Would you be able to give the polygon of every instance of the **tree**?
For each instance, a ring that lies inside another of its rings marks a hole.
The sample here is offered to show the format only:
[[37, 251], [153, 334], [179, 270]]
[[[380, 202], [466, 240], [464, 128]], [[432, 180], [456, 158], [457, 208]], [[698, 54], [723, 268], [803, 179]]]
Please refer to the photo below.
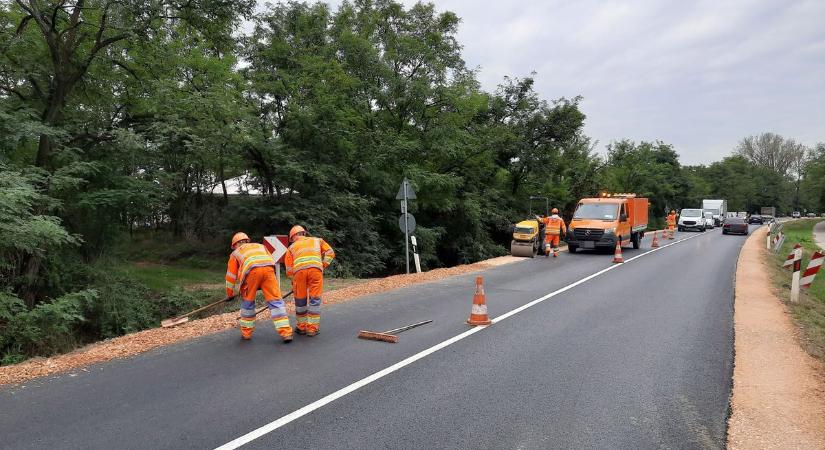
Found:
[[788, 175], [794, 166], [794, 162], [804, 157], [804, 148], [792, 139], [787, 139], [779, 135], [768, 132], [751, 136], [742, 139], [736, 148], [735, 153], [746, 158], [758, 166], [772, 170], [781, 176]]

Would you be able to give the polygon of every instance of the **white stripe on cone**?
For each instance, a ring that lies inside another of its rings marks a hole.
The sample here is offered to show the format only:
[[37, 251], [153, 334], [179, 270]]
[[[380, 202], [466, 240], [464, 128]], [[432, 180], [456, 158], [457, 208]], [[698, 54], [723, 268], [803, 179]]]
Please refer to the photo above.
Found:
[[486, 304], [481, 305], [473, 304], [471, 309], [471, 313], [474, 315], [486, 315], [487, 313], [487, 308]]

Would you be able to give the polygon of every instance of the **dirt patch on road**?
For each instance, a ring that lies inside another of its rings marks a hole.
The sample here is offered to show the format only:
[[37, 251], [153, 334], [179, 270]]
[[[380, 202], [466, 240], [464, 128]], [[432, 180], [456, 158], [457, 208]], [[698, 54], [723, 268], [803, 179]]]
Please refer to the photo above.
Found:
[[736, 276], [735, 313], [735, 364], [733, 381], [732, 414], [729, 420], [728, 445], [730, 449], [825, 449], [825, 367], [801, 348], [798, 333], [787, 310], [778, 297], [773, 294], [769, 279], [764, 246], [766, 232], [764, 227], [747, 240], [740, 254]]
[[[212, 316], [172, 328], [155, 328], [104, 341], [90, 345], [70, 353], [47, 358], [35, 358], [19, 364], [0, 367], [0, 384], [19, 383], [34, 378], [66, 372], [95, 363], [131, 356], [159, 347], [237, 327], [237, 311]], [[472, 264], [434, 270], [418, 274], [400, 275], [370, 280], [330, 291], [324, 295], [324, 304], [342, 303], [363, 296], [392, 290], [417, 284], [431, 282], [454, 276], [475, 272], [523, 260], [523, 258], [504, 256]], [[287, 306], [290, 314], [294, 313], [294, 306], [290, 301]], [[468, 290], [468, 308], [472, 297], [472, 292]], [[268, 314], [262, 313], [259, 317], [264, 318]]]

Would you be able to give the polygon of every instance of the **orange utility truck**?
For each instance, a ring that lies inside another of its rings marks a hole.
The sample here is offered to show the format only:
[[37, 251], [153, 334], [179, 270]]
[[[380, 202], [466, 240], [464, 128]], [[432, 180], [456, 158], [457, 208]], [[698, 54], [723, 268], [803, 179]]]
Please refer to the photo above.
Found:
[[615, 248], [617, 240], [621, 242], [622, 246], [632, 243], [633, 247], [638, 249], [647, 227], [649, 202], [647, 198], [637, 198], [635, 194], [616, 194], [602, 193], [598, 197], [581, 199], [578, 204], [568, 228], [567, 241], [569, 252], [574, 253], [579, 249]]

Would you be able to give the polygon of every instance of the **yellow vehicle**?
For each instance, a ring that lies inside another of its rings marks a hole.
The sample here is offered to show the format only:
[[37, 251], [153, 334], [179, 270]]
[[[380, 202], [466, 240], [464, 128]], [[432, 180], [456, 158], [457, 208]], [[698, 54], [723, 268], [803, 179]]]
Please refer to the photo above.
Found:
[[[511, 246], [511, 256], [534, 257], [538, 254], [544, 254], [544, 225], [536, 218], [521, 221], [515, 224], [512, 237]], [[545, 197], [540, 197], [530, 196], [530, 216], [533, 216], [532, 209], [532, 200], [544, 199], [546, 204], [546, 209], [549, 208], [549, 200]]]

